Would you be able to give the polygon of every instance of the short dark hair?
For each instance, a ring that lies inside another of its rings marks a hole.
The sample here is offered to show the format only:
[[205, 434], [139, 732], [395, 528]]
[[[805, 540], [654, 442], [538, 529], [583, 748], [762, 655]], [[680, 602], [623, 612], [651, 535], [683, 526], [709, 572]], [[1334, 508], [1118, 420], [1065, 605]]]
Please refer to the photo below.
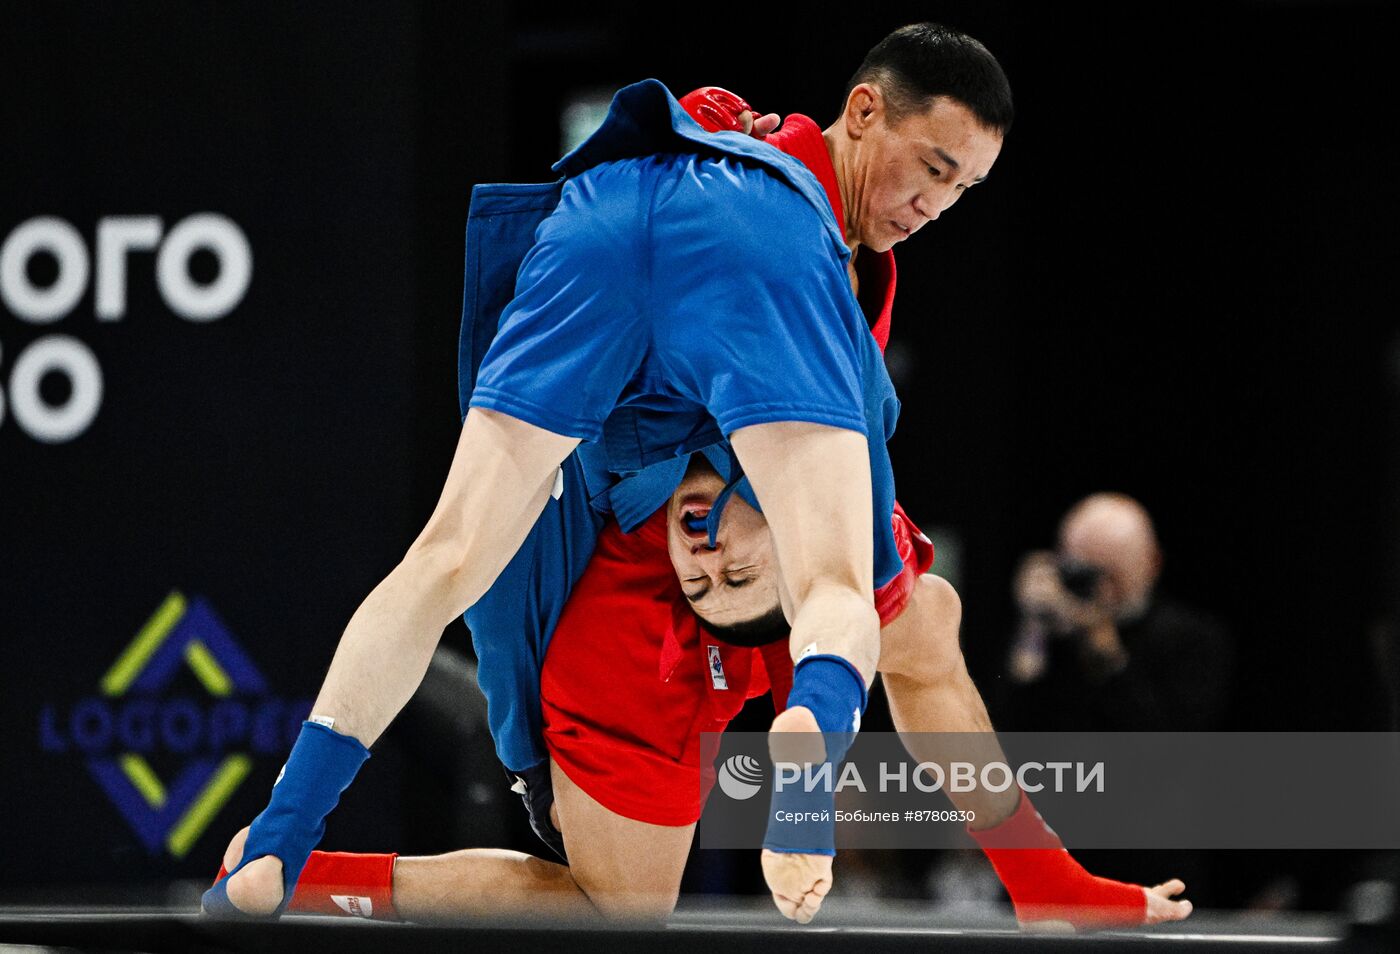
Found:
[[896, 124], [910, 114], [927, 109], [934, 98], [945, 95], [965, 105], [983, 126], [1005, 136], [1011, 125], [1014, 114], [1010, 84], [999, 62], [981, 42], [959, 31], [930, 21], [903, 26], [882, 39], [869, 53], [847, 85], [842, 102], [843, 111], [853, 89], [862, 82], [878, 85], [885, 99], [889, 123]]
[[726, 625], [713, 624], [700, 617], [704, 630], [721, 641], [731, 645], [750, 647], [756, 647], [768, 644], [781, 639], [787, 639], [790, 634], [790, 628], [780, 604], [767, 612], [755, 618]]

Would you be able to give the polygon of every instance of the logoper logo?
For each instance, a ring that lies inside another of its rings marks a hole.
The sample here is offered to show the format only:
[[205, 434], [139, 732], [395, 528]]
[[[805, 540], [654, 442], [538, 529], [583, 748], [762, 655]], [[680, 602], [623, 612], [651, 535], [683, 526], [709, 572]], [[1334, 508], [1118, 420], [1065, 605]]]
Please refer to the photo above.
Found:
[[722, 791], [731, 798], [737, 800], [745, 800], [755, 796], [762, 786], [763, 773], [761, 764], [754, 758], [748, 755], [734, 755], [727, 759], [721, 766], [717, 774], [718, 783]]
[[[184, 858], [252, 770], [254, 754], [284, 754], [309, 706], [272, 697], [263, 676], [204, 598], [188, 599], [177, 590], [169, 595], [100, 679], [98, 696], [85, 698], [68, 708], [49, 704], [40, 711], [39, 739], [44, 752], [85, 754], [87, 769], [150, 854]], [[182, 694], [177, 679], [186, 668], [204, 693], [200, 698]], [[153, 762], [166, 767], [164, 779]]]

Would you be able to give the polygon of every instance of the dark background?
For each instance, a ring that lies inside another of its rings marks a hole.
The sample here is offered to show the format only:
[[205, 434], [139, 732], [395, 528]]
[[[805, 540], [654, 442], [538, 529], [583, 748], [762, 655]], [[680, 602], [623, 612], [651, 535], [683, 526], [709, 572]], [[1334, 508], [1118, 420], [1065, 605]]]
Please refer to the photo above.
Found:
[[[33, 883], [148, 881], [209, 871], [227, 833], [258, 809], [277, 762], [266, 758], [183, 864], [143, 855], [78, 762], [37, 751], [37, 710], [85, 695], [171, 588], [208, 597], [281, 696], [313, 696], [344, 620], [411, 541], [431, 507], [453, 449], [462, 238], [471, 184], [545, 179], [560, 150], [559, 112], [573, 96], [655, 75], [677, 92], [719, 83], [763, 108], [833, 120], [844, 84], [870, 46], [901, 23], [934, 17], [980, 37], [1006, 66], [1019, 115], [990, 181], [897, 252], [901, 277], [891, 362], [905, 407], [893, 449], [902, 502], [918, 522], [957, 542], [966, 658], [976, 680], [994, 697], [1011, 630], [1010, 577], [1023, 551], [1051, 544], [1059, 515], [1083, 494], [1107, 488], [1137, 495], [1155, 516], [1167, 555], [1165, 588], [1224, 617], [1240, 641], [1232, 729], [1380, 729], [1391, 727], [1372, 639], [1400, 609], [1400, 331], [1391, 299], [1397, 187], [1381, 139], [1393, 122], [1395, 12], [1364, 3], [886, 4], [703, 12], [607, 2], [562, 10], [489, 1], [469, 4], [52, 4], [8, 6], [0, 58], [0, 239], [33, 215], [60, 215], [92, 241], [101, 215], [223, 213], [240, 224], [254, 248], [253, 285], [234, 313], [204, 326], [177, 319], [157, 296], [150, 253], [130, 257], [127, 319], [97, 322], [90, 290], [69, 317], [40, 328], [0, 310], [0, 383], [28, 342], [55, 331], [82, 339], [102, 363], [107, 395], [93, 427], [68, 445], [44, 446], [0, 420], [0, 637], [5, 648], [4, 855], [41, 860], [0, 872], [0, 890], [14, 896]], [[343, 847], [447, 849], [398, 816], [414, 770], [391, 736], [331, 829]]]

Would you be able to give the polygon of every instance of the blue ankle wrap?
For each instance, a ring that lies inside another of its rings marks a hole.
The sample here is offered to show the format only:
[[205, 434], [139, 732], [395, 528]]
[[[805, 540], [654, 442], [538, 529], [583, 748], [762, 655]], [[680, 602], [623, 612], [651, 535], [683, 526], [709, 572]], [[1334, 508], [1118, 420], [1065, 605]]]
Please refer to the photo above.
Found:
[[775, 776], [769, 819], [763, 847], [778, 852], [835, 855], [834, 788], [842, 761], [859, 730], [859, 717], [865, 710], [868, 700], [864, 679], [847, 659], [830, 654], [804, 656], [795, 664], [793, 684], [787, 703], [788, 708], [800, 706], [812, 711], [823, 734], [826, 752], [826, 762], [811, 766], [811, 781], [817, 781], [808, 791], [808, 774], [795, 781], [785, 781]]
[[[230, 873], [230, 877], [255, 858], [272, 855], [283, 863], [284, 892], [281, 904], [270, 917], [279, 916], [288, 905], [302, 868], [324, 833], [325, 817], [335, 808], [342, 792], [347, 788], [371, 753], [357, 740], [316, 723], [306, 721], [274, 787], [268, 807], [253, 820], [240, 862]], [[225, 877], [203, 894], [202, 903], [205, 913], [221, 918], [242, 919], [250, 917], [235, 907], [227, 898]]]
[[[823, 734], [853, 735], [859, 731], [859, 718], [867, 706], [868, 697], [864, 679], [854, 665], [844, 658], [831, 654], [815, 654], [800, 658], [794, 667], [793, 684], [787, 702], [787, 708], [802, 706], [812, 711]], [[844, 756], [845, 748], [840, 753], [828, 756], [837, 761]]]

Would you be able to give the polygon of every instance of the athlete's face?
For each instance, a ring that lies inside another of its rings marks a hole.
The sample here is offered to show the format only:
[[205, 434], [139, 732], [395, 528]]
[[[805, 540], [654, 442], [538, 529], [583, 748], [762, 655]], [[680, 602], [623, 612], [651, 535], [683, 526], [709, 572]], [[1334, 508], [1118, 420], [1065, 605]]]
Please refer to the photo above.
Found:
[[936, 97], [924, 112], [912, 113], [891, 125], [884, 100], [877, 88], [864, 83], [852, 90], [843, 119], [850, 159], [844, 165], [847, 239], [881, 252], [910, 236], [951, 206], [968, 190], [986, 178], [1001, 150], [1002, 136], [984, 127], [964, 104], [947, 97]]
[[683, 481], [668, 501], [668, 550], [682, 589], [697, 615], [708, 622], [725, 625], [748, 621], [768, 613], [778, 606], [777, 573], [771, 537], [765, 518], [735, 494], [730, 497], [723, 508], [713, 550], [709, 548], [706, 530], [692, 530], [685, 524], [686, 517], [702, 518], [707, 516], [725, 483], [697, 453]]

